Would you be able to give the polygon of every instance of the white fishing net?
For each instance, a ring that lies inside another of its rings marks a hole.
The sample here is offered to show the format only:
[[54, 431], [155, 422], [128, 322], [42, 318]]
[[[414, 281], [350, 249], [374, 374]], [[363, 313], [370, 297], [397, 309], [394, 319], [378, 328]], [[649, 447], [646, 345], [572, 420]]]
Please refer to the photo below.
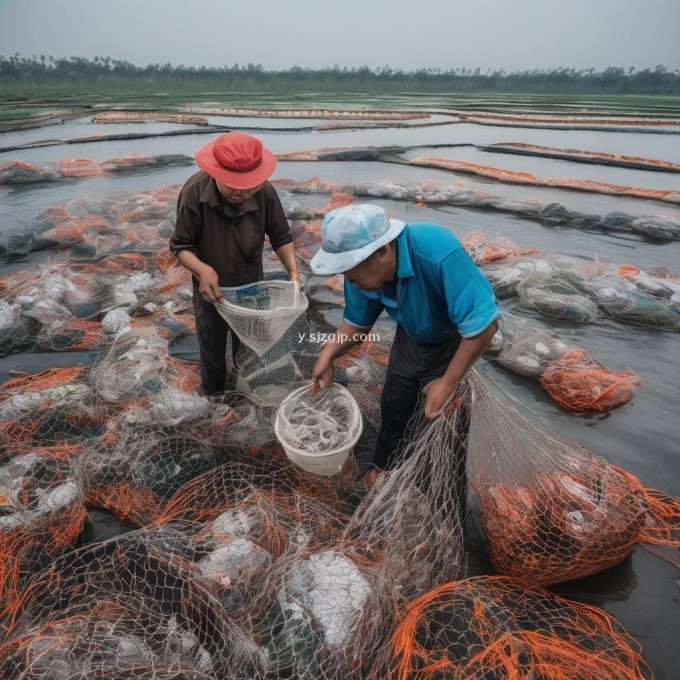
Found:
[[262, 355], [274, 346], [282, 337], [299, 316], [306, 312], [308, 305], [307, 297], [301, 292], [298, 284], [294, 282], [273, 280], [257, 282], [252, 284], [230, 288], [220, 288], [224, 296], [216, 305], [217, 310], [241, 340], [258, 354]]

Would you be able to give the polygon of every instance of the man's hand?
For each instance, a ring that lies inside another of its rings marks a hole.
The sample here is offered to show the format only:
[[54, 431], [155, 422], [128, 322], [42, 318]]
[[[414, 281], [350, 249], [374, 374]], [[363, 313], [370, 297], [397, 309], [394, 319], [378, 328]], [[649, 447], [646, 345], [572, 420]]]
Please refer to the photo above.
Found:
[[312, 395], [316, 394], [320, 389], [326, 388], [331, 386], [333, 382], [333, 361], [324, 357], [319, 357], [312, 372], [312, 376], [311, 391]]
[[425, 415], [428, 419], [433, 419], [440, 415], [444, 407], [455, 389], [455, 385], [452, 385], [442, 377], [429, 382], [423, 389], [422, 392], [426, 396]]
[[377, 481], [380, 474], [384, 472], [381, 468], [373, 467], [362, 477], [362, 481], [366, 489], [370, 491]]
[[214, 304], [224, 297], [220, 290], [218, 276], [215, 270], [207, 264], [201, 271], [199, 275], [199, 291], [203, 298], [207, 301]]
[[295, 272], [289, 274], [289, 280], [298, 284], [299, 291], [303, 293], [307, 293], [305, 287], [300, 278], [299, 274], [296, 270]]

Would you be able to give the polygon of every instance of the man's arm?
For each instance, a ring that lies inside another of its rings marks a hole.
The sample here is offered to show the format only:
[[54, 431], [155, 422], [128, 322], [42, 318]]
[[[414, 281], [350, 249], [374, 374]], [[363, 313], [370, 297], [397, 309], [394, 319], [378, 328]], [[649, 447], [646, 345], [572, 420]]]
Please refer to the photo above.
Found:
[[487, 348], [498, 330], [498, 323], [494, 320], [486, 329], [476, 336], [462, 339], [459, 346], [443, 376], [428, 383], [422, 391], [426, 396], [425, 413], [426, 417], [433, 418], [439, 415], [458, 384]]
[[275, 252], [288, 272], [290, 280], [295, 281], [299, 284], [301, 283], [298, 270], [295, 249], [293, 243], [288, 243], [279, 247]]
[[361, 342], [361, 336], [371, 329], [361, 329], [343, 320], [336, 331], [325, 344], [318, 357], [312, 375], [312, 381], [311, 390], [314, 395], [318, 390], [330, 386], [333, 382], [333, 361]]
[[202, 262], [195, 253], [189, 250], [180, 250], [176, 255], [178, 262], [192, 273], [197, 279], [199, 283], [199, 291], [204, 299], [214, 304], [220, 299], [224, 297], [220, 290], [218, 276], [214, 268]]
[[267, 181], [263, 189], [265, 197], [266, 212], [265, 231], [275, 252], [287, 270], [290, 280], [300, 282], [294, 245], [291, 231], [278, 195], [272, 186]]
[[169, 243], [169, 249], [176, 257], [179, 263], [193, 274], [199, 283], [199, 290], [203, 298], [213, 304], [223, 296], [219, 290], [218, 276], [214, 269], [200, 260], [198, 256], [198, 246], [202, 232], [202, 217], [197, 205], [197, 197], [193, 194], [194, 188], [185, 186], [180, 192], [178, 199], [175, 227]]

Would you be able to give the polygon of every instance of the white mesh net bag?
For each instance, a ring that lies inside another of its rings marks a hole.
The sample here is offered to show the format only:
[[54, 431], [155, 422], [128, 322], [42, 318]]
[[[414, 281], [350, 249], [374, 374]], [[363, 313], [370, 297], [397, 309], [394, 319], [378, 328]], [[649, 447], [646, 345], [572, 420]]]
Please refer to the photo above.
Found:
[[239, 338], [244, 343], [259, 355], [264, 354], [279, 341], [298, 317], [307, 311], [308, 301], [296, 282], [273, 280], [258, 282], [236, 287], [220, 289], [224, 296], [216, 304], [216, 308]]
[[362, 430], [362, 418], [356, 401], [347, 389], [337, 384], [333, 385], [312, 395], [308, 384], [291, 393], [281, 404], [277, 412], [274, 425], [275, 433], [290, 460], [309, 472], [326, 476], [332, 476], [340, 472], [350, 452], [360, 437]]

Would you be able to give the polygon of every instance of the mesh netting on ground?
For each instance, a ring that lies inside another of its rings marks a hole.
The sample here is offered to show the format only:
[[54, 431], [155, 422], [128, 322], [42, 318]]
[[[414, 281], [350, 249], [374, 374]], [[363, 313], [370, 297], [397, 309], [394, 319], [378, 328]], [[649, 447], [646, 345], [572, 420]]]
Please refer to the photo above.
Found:
[[169, 526], [134, 533], [66, 554], [32, 581], [14, 615], [5, 620], [6, 638], [0, 649], [0, 667], [5, 678], [33, 677], [54, 678], [76, 677], [209, 678], [259, 678], [261, 665], [255, 643], [229, 618], [222, 606], [213, 580], [203, 578], [194, 561], [195, 552], [188, 534], [180, 529]]
[[[189, 417], [169, 422], [144, 415], [158, 407], [144, 397], [123, 403], [103, 400], [110, 418], [79, 438], [85, 449], [63, 451], [58, 465], [75, 464], [86, 501], [136, 525], [158, 525], [50, 561], [58, 555], [38, 550], [46, 569], [16, 591], [3, 618], [6, 634], [0, 650], [0, 666], [10, 678], [45, 674], [50, 667], [61, 673], [99, 673], [106, 677], [145, 677], [357, 678], [386, 678], [391, 661], [389, 642], [397, 605], [461, 576], [465, 563], [462, 546], [462, 512], [465, 494], [462, 451], [471, 414], [468, 389], [463, 387], [443, 417], [433, 422], [417, 421], [401, 453], [402, 465], [381, 479], [351, 518], [342, 514], [344, 483], [309, 475], [289, 462], [275, 441], [256, 448], [250, 439], [238, 444], [247, 397], [206, 402]], [[677, 546], [678, 508], [663, 494], [647, 492], [634, 477], [619, 471], [644, 513], [637, 537]], [[75, 392], [54, 385], [80, 386], [97, 373], [76, 367], [15, 379], [3, 385], [3, 406], [19, 395], [60, 401]], [[480, 447], [473, 440], [508, 429], [495, 411], [486, 429], [474, 423], [471, 447], [494, 467], [497, 463], [496, 447]], [[584, 493], [576, 482], [566, 487], [569, 521], [579, 521], [570, 494]], [[377, 365], [383, 355], [369, 349], [347, 362], [346, 371], [373, 354]], [[573, 552], [560, 553], [562, 570], [574, 562]], [[513, 508], [503, 507], [503, 517], [514, 518]], [[611, 493], [613, 488], [603, 483], [599, 493]], [[618, 527], [617, 540], [631, 529]], [[504, 413], [505, 405], [498, 401], [494, 407]], [[72, 524], [71, 540], [80, 531]], [[251, 402], [256, 417], [262, 412]], [[218, 625], [219, 642], [212, 638]]]
[[[613, 266], [596, 260], [586, 263], [578, 259], [546, 254], [535, 254], [530, 257], [507, 257], [484, 267], [484, 272], [492, 285], [497, 296], [502, 298], [516, 294], [522, 307], [548, 318], [555, 318], [577, 323], [589, 323], [604, 316], [620, 322], [672, 330], [680, 330], [680, 317], [674, 295], [680, 293], [680, 279], [670, 270], [662, 277], [629, 265]], [[501, 238], [491, 244], [507, 248], [513, 245]]]
[[[172, 185], [140, 192], [124, 192], [108, 195], [102, 198], [80, 197], [42, 211], [23, 230], [5, 232], [0, 240], [0, 255], [22, 255], [32, 251], [53, 248], [70, 248], [77, 257], [97, 260], [110, 255], [134, 251], [148, 254], [154, 251], [167, 249], [167, 240], [173, 231], [177, 198], [181, 186]], [[120, 172], [141, 167], [146, 163], [153, 166], [183, 162], [184, 156], [160, 156], [146, 159], [134, 157], [114, 159], [98, 164], [93, 161], [75, 159], [64, 166], [72, 175], [103, 174], [109, 172]], [[341, 193], [326, 206], [304, 206], [283, 188], [280, 195], [285, 214], [292, 220], [312, 219], [323, 216], [343, 194]]]
[[208, 122], [206, 118], [202, 116], [191, 115], [183, 113], [172, 113], [148, 111], [124, 111], [119, 110], [99, 112], [92, 116], [91, 122], [96, 123], [121, 123], [144, 122], [148, 121], [178, 123], [193, 125], [207, 126]]
[[22, 455], [16, 455], [0, 466], [0, 581], [0, 618], [21, 598], [30, 577], [72, 546], [82, 531], [86, 516], [83, 500], [82, 486], [76, 467], [76, 458], [71, 459], [50, 455], [47, 450], [30, 449]]
[[268, 677], [313, 680], [317, 678], [373, 678], [378, 658], [383, 655], [391, 621], [391, 601], [377, 561], [360, 546], [344, 541], [325, 549], [303, 549], [276, 562], [270, 572], [257, 603], [254, 629], [257, 636], [264, 641], [263, 650], [266, 654]]
[[512, 372], [538, 380], [552, 398], [564, 408], [577, 414], [608, 411], [629, 402], [642, 381], [632, 370], [615, 371], [607, 368], [589, 356], [584, 350], [570, 347], [554, 334], [535, 327], [509, 314], [504, 314], [500, 322], [500, 339], [494, 360]]
[[235, 117], [298, 118], [318, 118], [343, 120], [348, 119], [389, 120], [405, 120], [430, 118], [430, 113], [412, 112], [390, 112], [378, 109], [342, 110], [324, 108], [320, 109], [278, 109], [206, 107], [183, 107], [182, 112], [212, 115], [219, 115]]
[[608, 614], [592, 606], [569, 601], [540, 588], [529, 587], [523, 582], [500, 576], [481, 576], [445, 584], [410, 602], [402, 609], [401, 618], [393, 639], [395, 662], [392, 676], [397, 680], [462, 680], [487, 678], [517, 680], [524, 678], [548, 679], [577, 678], [585, 680], [643, 680], [652, 678], [652, 672], [642, 658], [639, 644]]
[[481, 265], [487, 264], [494, 261], [516, 256], [533, 254], [538, 251], [534, 248], [522, 249], [509, 239], [500, 235], [490, 241], [482, 231], [474, 231], [467, 235], [461, 242], [464, 248], [476, 264]]
[[439, 583], [460, 577], [465, 566], [462, 542], [466, 492], [465, 455], [471, 407], [471, 396], [468, 384], [464, 383], [458, 388], [444, 414], [433, 421], [426, 420], [421, 409], [411, 422], [409, 436], [399, 451], [399, 466], [382, 476], [358, 509], [347, 528], [347, 536], [373, 546], [384, 554], [384, 574], [398, 591], [400, 599], [422, 594]]
[[137, 253], [122, 253], [105, 259], [98, 263], [76, 263], [47, 265], [30, 274], [11, 275], [0, 281], [0, 350], [5, 354], [33, 340], [40, 349], [51, 351], [86, 349], [105, 346], [126, 328], [155, 328], [167, 340], [195, 332], [195, 322], [190, 312], [192, 295], [189, 272], [175, 265], [168, 267], [158, 253], [148, 257]]
[[679, 545], [678, 522], [680, 506], [677, 502], [645, 489], [637, 479], [572, 441], [529, 409], [505, 393], [478, 372], [473, 379], [474, 404], [471, 435], [468, 448], [468, 470], [482, 528], [494, 566], [501, 573], [516, 576], [534, 584], [551, 584], [578, 578], [601, 571], [622, 561], [638, 540], [649, 540], [645, 526], [666, 527], [656, 540], [661, 544]]
[[657, 117], [634, 118], [628, 117], [602, 116], [592, 117], [587, 115], [581, 116], [548, 115], [538, 116], [528, 113], [514, 113], [476, 112], [451, 110], [451, 113], [458, 114], [460, 118], [466, 122], [482, 125], [493, 125], [505, 127], [521, 127], [555, 129], [566, 129], [635, 132], [646, 131], [660, 131], [666, 133], [673, 133], [673, 129], [677, 127], [678, 121], [673, 119]]
[[[464, 575], [465, 444], [470, 420], [471, 475], [486, 539], [498, 570], [527, 576], [533, 568], [545, 584], [597, 571], [622, 558], [637, 540], [679, 547], [680, 503], [662, 493], [648, 490], [636, 478], [566, 441], [556, 462], [551, 458], [560, 436], [534, 416], [517, 417], [501, 397], [486, 398], [478, 387], [461, 386], [443, 417], [431, 422], [416, 417], [400, 453], [401, 466], [381, 476], [368, 495], [357, 480], [357, 461], [351, 459], [332, 479], [310, 474], [290, 462], [276, 438], [272, 418], [278, 406], [296, 386], [308, 384], [319, 348], [309, 344], [310, 316], [300, 306], [258, 352], [247, 346], [249, 328], [237, 356], [241, 391], [208, 397], [201, 395], [199, 366], [170, 357], [168, 340], [193, 330], [188, 277], [165, 248], [176, 188], [121, 196], [118, 204], [79, 198], [40, 218], [63, 227], [82, 217], [89, 221], [80, 233], [71, 233], [81, 260], [10, 275], [0, 282], [0, 311], [45, 349], [96, 348], [95, 364], [17, 376], [0, 387], [0, 502], [6, 533], [2, 586], [0, 676], [9, 678], [91, 677], [168, 679], [279, 678], [358, 680], [385, 678], [413, 647], [400, 651], [391, 644], [397, 606]], [[609, 408], [633, 396], [605, 386], [611, 376], [633, 389], [634, 377], [610, 372], [547, 333], [518, 326], [507, 320], [499, 362], [542, 381], [554, 398], [571, 410]], [[389, 332], [367, 341], [336, 361], [334, 378], [352, 393], [365, 424], [379, 428], [381, 391], [390, 350]], [[639, 663], [603, 618], [579, 618], [578, 606], [560, 611], [585, 647], [607, 653], [620, 641], [622, 663]], [[72, 550], [86, 518], [85, 505], [105, 509], [139, 529], [109, 542]], [[499, 236], [493, 242], [472, 234], [467, 245], [480, 262], [511, 262], [527, 268], [556, 267]], [[644, 273], [627, 266], [615, 275], [644, 294], [668, 302], [678, 278], [669, 270]], [[298, 219], [293, 222], [297, 251], [312, 251], [319, 243], [319, 223]], [[505, 623], [514, 614], [505, 612], [487, 626], [492, 655], [507, 638]], [[534, 636], [527, 652], [516, 654], [522, 671], [530, 654], [537, 678], [545, 649]], [[299, 208], [308, 218], [354, 199], [350, 192], [335, 191], [325, 208]], [[459, 644], [446, 637], [442, 644], [457, 658]], [[506, 606], [522, 618], [522, 602]], [[464, 634], [480, 622], [463, 623]], [[521, 275], [509, 287], [524, 286]], [[587, 272], [589, 281], [606, 274]]]

